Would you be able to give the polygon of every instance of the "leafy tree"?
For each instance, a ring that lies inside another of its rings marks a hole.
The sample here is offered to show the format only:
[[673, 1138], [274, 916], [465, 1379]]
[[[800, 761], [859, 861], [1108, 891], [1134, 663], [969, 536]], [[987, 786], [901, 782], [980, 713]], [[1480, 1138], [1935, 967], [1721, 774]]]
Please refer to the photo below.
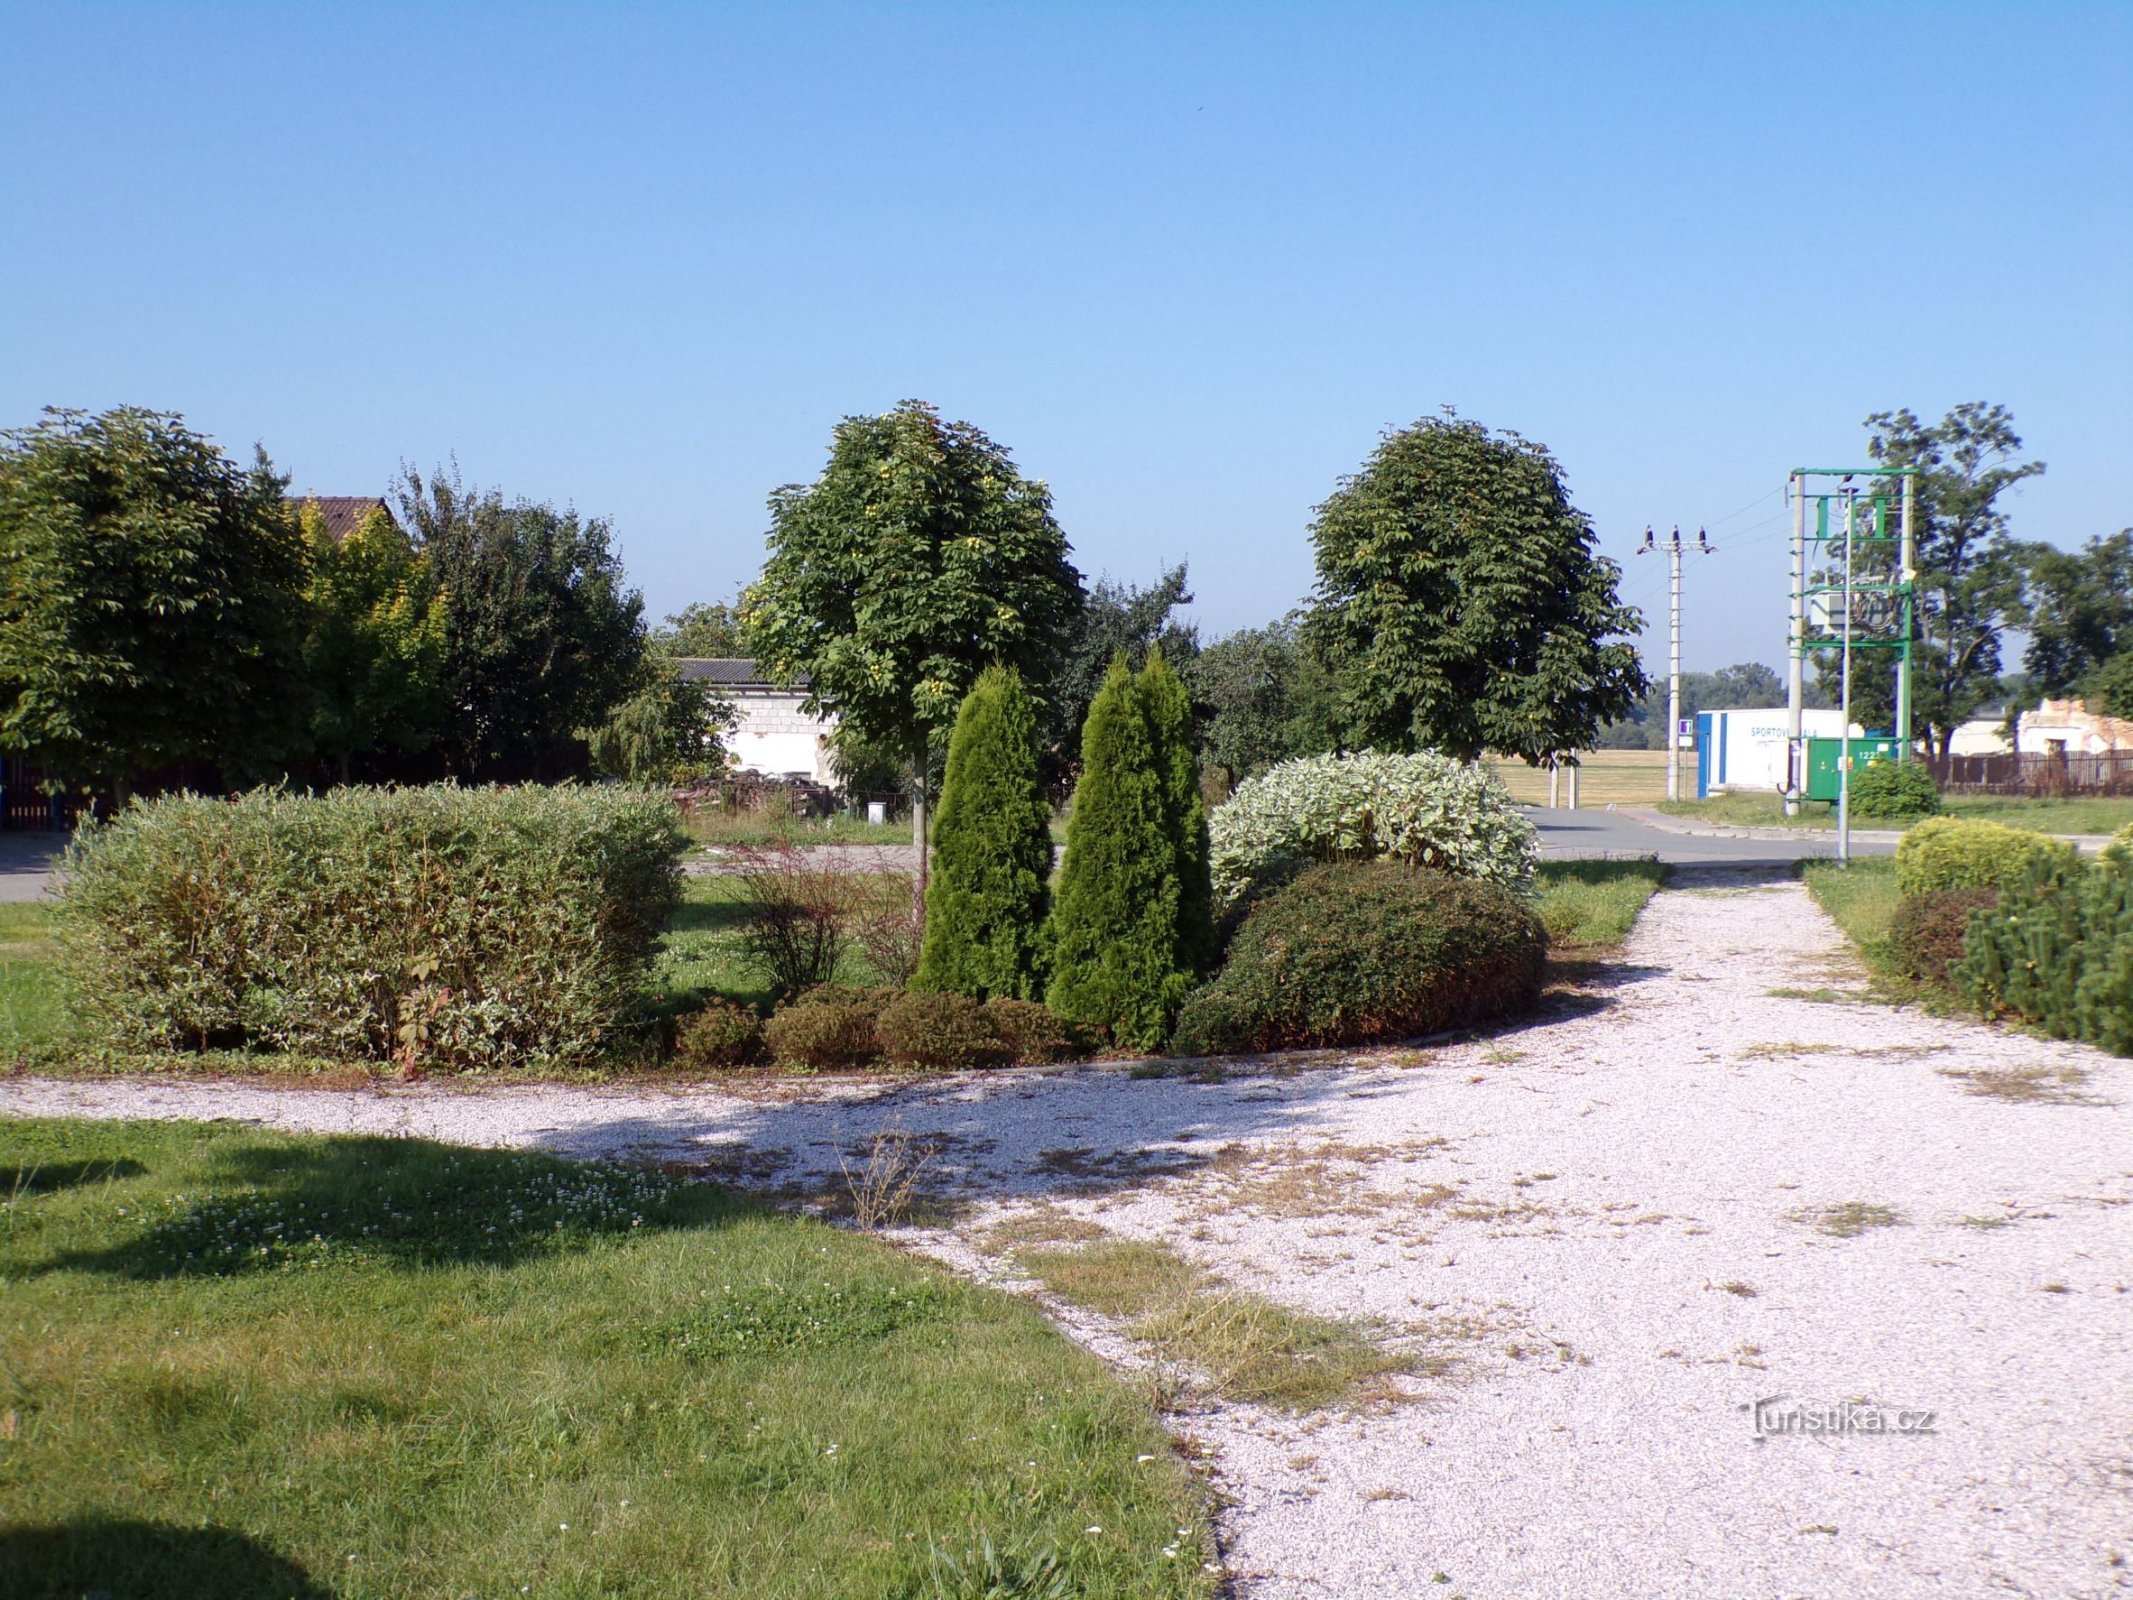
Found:
[[397, 488], [402, 512], [447, 600], [447, 636], [442, 753], [450, 770], [462, 776], [509, 781], [561, 778], [584, 771], [589, 758], [582, 730], [598, 728], [644, 686], [645, 632], [640, 594], [627, 586], [607, 522], [523, 500], [506, 505], [500, 492], [464, 488], [455, 467], [425, 479], [409, 466]]
[[636, 688], [599, 726], [582, 731], [595, 771], [633, 783], [679, 784], [724, 767], [725, 753], [718, 736], [734, 724], [734, 703], [709, 682], [686, 680], [680, 675], [678, 659], [655, 642], [644, 651]]
[[1037, 710], [1016, 672], [996, 667], [983, 672], [961, 706], [950, 743], [936, 831], [935, 869], [927, 890], [924, 940], [917, 977], [918, 987], [1033, 1000], [1042, 992], [1043, 942], [1052, 860], [1048, 805], [1039, 780]]
[[1121, 583], [1105, 574], [1089, 590], [1085, 605], [1071, 629], [1048, 698], [1046, 725], [1048, 750], [1047, 781], [1062, 791], [1076, 770], [1082, 730], [1090, 707], [1115, 657], [1124, 652], [1130, 668], [1139, 671], [1152, 649], [1159, 649], [1175, 664], [1189, 663], [1200, 651], [1195, 626], [1175, 621], [1171, 613], [1193, 601], [1187, 586], [1187, 566], [1180, 562], [1146, 587]]
[[1229, 789], [1283, 761], [1332, 751], [1339, 746], [1339, 707], [1327, 671], [1304, 646], [1296, 615], [1262, 627], [1238, 630], [1205, 646], [1187, 667], [1196, 702], [1204, 709], [1199, 742], [1202, 759]]
[[1160, 649], [1151, 650], [1135, 685], [1147, 722], [1162, 791], [1164, 823], [1172, 841], [1178, 885], [1177, 922], [1174, 944], [1177, 966], [1191, 978], [1203, 976], [1214, 966], [1216, 953], [1209, 860], [1209, 826], [1194, 738], [1193, 709], [1186, 686]]
[[[1914, 719], [1925, 726], [1944, 761], [1956, 728], [1998, 693], [2003, 632], [2021, 604], [2019, 554], [1997, 502], [2003, 491], [2045, 470], [2042, 462], [2017, 462], [2021, 445], [2006, 407], [1968, 401], [1952, 408], [1938, 424], [1926, 426], [1908, 409], [1868, 417], [1870, 458], [1879, 466], [1920, 469], [1915, 488], [1916, 590], [1912, 701]], [[1855, 718], [1883, 727], [1893, 723], [1894, 652], [1854, 652], [1853, 705]], [[1886, 578], [1897, 559], [1893, 541], [1878, 541], [1855, 547], [1854, 573]], [[1817, 674], [1834, 693], [1842, 669], [1837, 651], [1824, 652]], [[1876, 483], [1893, 497], [1901, 496], [1899, 479]]]
[[1107, 1029], [1123, 1045], [1150, 1050], [1160, 1047], [1189, 987], [1178, 951], [1181, 895], [1176, 836], [1170, 824], [1167, 785], [1144, 700], [1123, 656], [1116, 659], [1093, 703], [1084, 732], [1081, 769], [1069, 822], [1065, 857], [1051, 923], [1051, 979], [1046, 1003], [1063, 1016]]
[[262, 451], [243, 469], [173, 415], [124, 406], [95, 416], [53, 408], [34, 426], [0, 434], [0, 746], [78, 780], [101, 780], [123, 794], [139, 772], [179, 761], [209, 760], [233, 775], [264, 775], [298, 751], [304, 739], [298, 656], [306, 562], [303, 538], [282, 500], [284, 483]]
[[693, 603], [666, 618], [666, 626], [652, 631], [652, 643], [672, 657], [698, 659], [736, 658], [746, 656], [737, 606], [721, 603]]
[[994, 663], [1014, 668], [1035, 691], [1050, 683], [1084, 596], [1044, 483], [1022, 477], [1007, 451], [966, 421], [945, 425], [932, 405], [909, 399], [885, 415], [847, 417], [835, 428], [827, 468], [813, 485], [785, 485], [772, 494], [768, 561], [740, 604], [745, 635], [760, 669], [776, 683], [808, 682], [807, 708], [838, 716], [838, 741], [905, 751], [913, 779], [913, 830], [924, 873], [928, 762], [981, 670]]
[[428, 563], [382, 506], [339, 542], [331, 539], [317, 503], [306, 501], [297, 512], [310, 559], [302, 674], [311, 691], [310, 725], [312, 749], [333, 763], [342, 782], [348, 782], [354, 757], [375, 750], [415, 751], [432, 742], [443, 707], [442, 678], [446, 638], [446, 601], [429, 578]]
[[2071, 551], [2038, 542], [2020, 548], [2023, 590], [2015, 620], [2031, 636], [2022, 660], [2032, 694], [2061, 698], [2075, 691], [2096, 668], [2133, 644], [2133, 527], [2107, 536], [2092, 537], [2081, 550]]
[[2084, 704], [2091, 711], [2118, 718], [2133, 718], [2133, 649], [2111, 657], [2096, 668], [2082, 684]]
[[1601, 723], [1626, 713], [1646, 684], [1628, 635], [1641, 628], [1641, 614], [1618, 601], [1619, 566], [1599, 556], [1589, 520], [1569, 502], [1556, 461], [1541, 445], [1449, 414], [1386, 435], [1368, 462], [1320, 507], [1313, 525], [1319, 583], [1306, 637], [1335, 677], [1347, 743], [1402, 751], [1432, 748], [1469, 760], [1490, 749], [1538, 763], [1556, 751], [1591, 747]]

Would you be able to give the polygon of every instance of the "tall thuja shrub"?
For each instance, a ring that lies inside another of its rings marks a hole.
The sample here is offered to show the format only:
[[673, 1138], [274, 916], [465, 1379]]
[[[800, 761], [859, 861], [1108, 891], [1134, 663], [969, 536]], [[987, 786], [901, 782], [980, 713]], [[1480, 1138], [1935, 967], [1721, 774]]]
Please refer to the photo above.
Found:
[[1041, 989], [1043, 926], [1048, 907], [1052, 847], [1048, 808], [1039, 779], [1036, 710], [1018, 673], [995, 666], [982, 673], [960, 707], [950, 744], [934, 840], [933, 874], [926, 895], [925, 935], [916, 982], [921, 989], [958, 991], [978, 997], [1036, 998]]
[[1191, 978], [1202, 976], [1214, 965], [1215, 948], [1209, 856], [1209, 825], [1195, 748], [1190, 696], [1180, 677], [1159, 651], [1152, 651], [1136, 685], [1147, 717], [1162, 791], [1165, 825], [1172, 838], [1179, 888], [1176, 952], [1179, 967]]
[[1051, 981], [1047, 998], [1052, 1009], [1071, 1019], [1107, 1029], [1118, 1042], [1135, 1048], [1159, 1048], [1189, 985], [1177, 960], [1180, 892], [1176, 842], [1168, 823], [1164, 779], [1143, 696], [1122, 657], [1115, 660], [1091, 706], [1082, 734], [1082, 774], [1076, 786], [1061, 882], [1052, 917]]

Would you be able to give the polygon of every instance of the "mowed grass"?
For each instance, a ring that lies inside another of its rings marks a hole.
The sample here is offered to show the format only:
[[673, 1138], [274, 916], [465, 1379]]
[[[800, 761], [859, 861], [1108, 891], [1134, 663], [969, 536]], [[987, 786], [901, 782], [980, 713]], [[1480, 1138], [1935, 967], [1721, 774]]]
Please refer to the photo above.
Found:
[[[1666, 752], [1647, 750], [1597, 750], [1580, 755], [1579, 808], [1602, 808], [1609, 804], [1643, 804], [1663, 800], [1666, 792]], [[1532, 767], [1519, 760], [1489, 757], [1483, 763], [1521, 805], [1546, 805], [1548, 798], [1549, 775], [1545, 769]], [[1693, 753], [1683, 751], [1685, 775], [1692, 784], [1694, 774]], [[1568, 773], [1561, 777], [1558, 797], [1567, 803]]]
[[[1946, 811], [1951, 815], [1992, 820], [2045, 833], [2110, 834], [2133, 822], [2133, 798], [2078, 797], [2058, 800], [2000, 796], [1953, 795], [1943, 800]], [[1781, 796], [1768, 792], [1741, 792], [1715, 795], [1702, 800], [1658, 804], [1659, 811], [1686, 819], [1721, 825], [1834, 829], [1834, 807], [1824, 802], [1804, 802], [1800, 816], [1786, 817]], [[1912, 825], [1911, 821], [1854, 817], [1855, 828], [1899, 831]]]
[[0, 1122], [0, 1586], [9, 1595], [320, 1596], [967, 1597], [1000, 1594], [1172, 1597], [1207, 1593], [1209, 1545], [1197, 1487], [1141, 1403], [1026, 1305], [849, 1233], [751, 1208], [717, 1190], [644, 1171], [395, 1139], [325, 1139], [207, 1126]]
[[1545, 861], [1535, 871], [1539, 913], [1556, 952], [1590, 953], [1617, 947], [1627, 938], [1639, 914], [1668, 876], [1668, 868], [1654, 859]]
[[757, 813], [729, 814], [700, 810], [683, 813], [684, 831], [699, 844], [767, 847], [785, 840], [801, 845], [910, 845], [911, 828], [909, 820], [876, 824], [840, 813], [827, 818], [783, 818]]
[[[714, 995], [767, 1009], [773, 996], [769, 973], [747, 952], [744, 930], [752, 914], [747, 892], [740, 878], [729, 875], [688, 876], [684, 881], [682, 901], [661, 940], [650, 981], [654, 1003], [683, 1005]], [[862, 985], [881, 984], [882, 976], [855, 942], [845, 950], [837, 976], [839, 981]]]
[[1829, 914], [1857, 949], [1880, 990], [1891, 997], [1916, 998], [1937, 1007], [1949, 1003], [1945, 993], [1917, 983], [1902, 969], [1889, 940], [1889, 929], [1903, 897], [1897, 886], [1894, 857], [1855, 857], [1847, 868], [1831, 860], [1802, 862], [1801, 879], [1822, 909]]
[[62, 1026], [62, 1006], [50, 965], [49, 906], [32, 903], [0, 903], [0, 1066], [12, 1061], [18, 1053], [56, 1038]]

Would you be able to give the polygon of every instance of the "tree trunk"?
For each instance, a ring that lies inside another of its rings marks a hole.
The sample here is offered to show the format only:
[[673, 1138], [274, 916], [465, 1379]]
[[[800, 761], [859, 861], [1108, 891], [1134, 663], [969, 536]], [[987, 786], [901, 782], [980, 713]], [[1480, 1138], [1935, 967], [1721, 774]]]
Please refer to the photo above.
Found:
[[930, 875], [927, 796], [927, 743], [922, 737], [915, 746], [912, 786], [912, 813], [913, 845], [916, 861], [914, 873], [915, 894], [922, 905]]

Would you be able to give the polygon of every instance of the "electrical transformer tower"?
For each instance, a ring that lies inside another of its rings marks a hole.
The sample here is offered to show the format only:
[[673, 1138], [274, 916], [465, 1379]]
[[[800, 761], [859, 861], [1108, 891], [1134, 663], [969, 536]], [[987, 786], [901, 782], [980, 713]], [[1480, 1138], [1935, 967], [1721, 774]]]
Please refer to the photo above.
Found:
[[1916, 568], [1915, 497], [1916, 468], [1796, 469], [1790, 473], [1787, 492], [1793, 511], [1788, 707], [1788, 768], [1785, 798], [1787, 815], [1798, 815], [1806, 784], [1807, 752], [1803, 731], [1805, 663], [1810, 652], [1839, 651], [1843, 744], [1838, 766], [1838, 858], [1849, 858], [1849, 804], [1852, 656], [1858, 650], [1893, 651], [1896, 670], [1894, 728], [1899, 763], [1911, 759]]

